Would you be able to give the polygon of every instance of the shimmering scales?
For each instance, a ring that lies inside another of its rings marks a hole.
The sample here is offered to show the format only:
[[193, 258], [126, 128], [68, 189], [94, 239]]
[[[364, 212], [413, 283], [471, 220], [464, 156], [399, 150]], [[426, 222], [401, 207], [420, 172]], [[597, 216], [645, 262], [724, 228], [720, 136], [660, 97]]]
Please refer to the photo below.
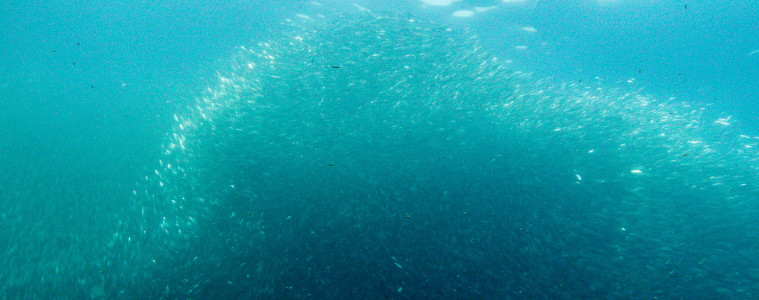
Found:
[[[741, 204], [758, 194], [756, 136], [737, 134], [730, 118], [706, 120], [701, 109], [674, 100], [642, 95], [626, 82], [562, 84], [507, 70], [498, 59], [486, 53], [470, 34], [415, 19], [368, 17], [330, 21], [305, 15], [291, 19], [292, 31], [278, 39], [240, 50], [228, 70], [220, 71], [218, 82], [200, 96], [191, 114], [174, 116], [177, 124], [167, 141], [161, 162], [134, 191], [133, 212], [110, 244], [113, 256], [106, 259], [118, 280], [105, 291], [125, 290], [132, 297], [161, 295], [167, 298], [417, 298], [647, 298], [688, 295], [677, 288], [693, 274], [714, 274], [731, 255], [715, 255], [713, 248], [732, 249], [698, 233], [704, 226], [717, 230], [734, 228], [689, 217], [705, 209], [738, 212]], [[755, 264], [757, 255], [743, 255], [741, 264]], [[646, 288], [658, 282], [658, 290]]]

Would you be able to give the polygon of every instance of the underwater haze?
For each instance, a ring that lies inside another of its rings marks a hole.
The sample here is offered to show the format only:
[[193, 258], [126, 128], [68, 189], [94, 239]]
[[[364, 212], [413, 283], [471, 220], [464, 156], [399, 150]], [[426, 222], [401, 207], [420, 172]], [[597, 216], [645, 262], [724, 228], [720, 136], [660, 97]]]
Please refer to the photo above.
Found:
[[464, 0], [378, 1], [272, 1], [109, 3], [78, 2], [43, 4], [12, 0], [0, 6], [0, 168], [0, 299], [752, 299], [759, 296], [759, 61], [759, 6], [751, 1], [470, 1]]

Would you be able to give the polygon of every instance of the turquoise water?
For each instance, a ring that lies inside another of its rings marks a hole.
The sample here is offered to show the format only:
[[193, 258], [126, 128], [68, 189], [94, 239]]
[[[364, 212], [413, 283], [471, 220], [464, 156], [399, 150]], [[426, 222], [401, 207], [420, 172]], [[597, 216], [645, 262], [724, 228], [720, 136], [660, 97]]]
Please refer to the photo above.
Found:
[[4, 298], [231, 298], [400, 299], [439, 298], [754, 298], [759, 267], [757, 259], [757, 131], [754, 125], [759, 41], [750, 23], [757, 21], [755, 4], [657, 3], [465, 2], [387, 3], [291, 2], [261, 5], [247, 3], [59, 4], [36, 7], [19, 1], [4, 4], [3, 17], [0, 128], [0, 254], [0, 294]]

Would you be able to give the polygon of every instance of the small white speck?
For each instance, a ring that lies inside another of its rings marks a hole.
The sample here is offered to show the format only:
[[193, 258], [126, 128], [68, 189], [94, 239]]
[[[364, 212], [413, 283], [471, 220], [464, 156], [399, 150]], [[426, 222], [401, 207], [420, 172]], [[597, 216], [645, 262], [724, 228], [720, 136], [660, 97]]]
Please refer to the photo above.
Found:
[[455, 11], [452, 15], [455, 17], [470, 17], [474, 15], [475, 13], [474, 11], [468, 10], [457, 10], [459, 11]]

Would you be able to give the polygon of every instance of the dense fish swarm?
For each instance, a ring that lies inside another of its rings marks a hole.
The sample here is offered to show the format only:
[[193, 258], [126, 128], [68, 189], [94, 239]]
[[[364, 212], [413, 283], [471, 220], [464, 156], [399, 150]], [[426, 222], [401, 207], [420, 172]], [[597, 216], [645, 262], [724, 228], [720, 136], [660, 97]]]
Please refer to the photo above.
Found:
[[219, 74], [219, 83], [207, 91], [190, 115], [179, 117], [159, 167], [136, 192], [135, 208], [144, 216], [132, 238], [141, 243], [124, 262], [124, 272], [143, 272], [129, 258], [150, 266], [147, 278], [134, 273], [134, 289], [150, 281], [149, 293], [161, 291], [172, 297], [377, 298], [480, 297], [641, 297], [744, 294], [756, 287], [748, 266], [758, 263], [756, 256], [742, 246], [756, 238], [756, 226], [749, 223], [756, 214], [756, 157], [751, 149], [759, 140], [727, 130], [728, 120], [706, 121], [702, 109], [670, 99], [662, 101], [633, 90], [596, 84], [554, 84], [509, 71], [477, 45], [476, 38], [445, 27], [410, 19], [364, 17], [348, 21], [292, 20], [293, 31], [281, 39], [239, 51], [228, 71]]
[[446, 27], [412, 19], [366, 16], [336, 21], [302, 18], [289, 22], [293, 29], [281, 38], [242, 50], [188, 114], [180, 116], [156, 168], [134, 189], [130, 207], [120, 212], [120, 228], [107, 243], [108, 254], [97, 263], [103, 275], [86, 283], [85, 293], [92, 297], [235, 298], [328, 299], [427, 298], [609, 298], [750, 297], [759, 287], [759, 251], [754, 247], [757, 236], [757, 158], [755, 148], [759, 138], [738, 134], [728, 119], [708, 120], [701, 108], [671, 99], [658, 100], [620, 83], [557, 84], [510, 71], [478, 45], [476, 37]]

